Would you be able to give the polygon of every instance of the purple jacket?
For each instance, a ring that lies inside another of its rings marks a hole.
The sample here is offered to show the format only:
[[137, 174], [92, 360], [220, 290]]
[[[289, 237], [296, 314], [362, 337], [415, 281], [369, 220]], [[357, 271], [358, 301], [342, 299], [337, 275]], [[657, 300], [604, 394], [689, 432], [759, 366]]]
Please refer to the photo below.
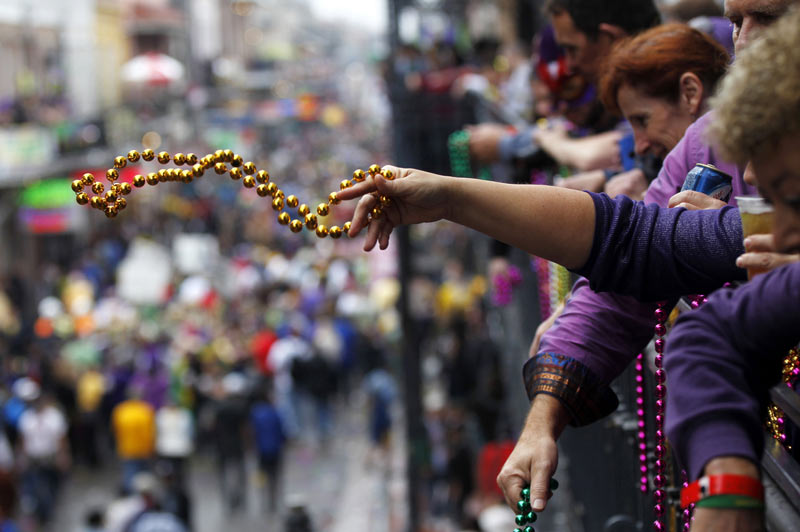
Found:
[[[581, 279], [577, 283], [563, 313], [542, 339], [538, 354], [526, 363], [523, 371], [528, 394], [531, 398], [538, 393], [547, 393], [560, 399], [572, 414], [572, 424], [580, 426], [604, 417], [616, 409], [618, 400], [608, 385], [648, 343], [653, 336], [655, 304], [644, 304], [633, 298], [610, 294], [598, 294], [590, 289], [588, 281]], [[710, 163], [733, 176], [733, 195], [753, 195], [756, 191], [743, 183], [740, 168], [720, 159], [704, 138], [704, 132], [711, 115], [707, 113], [689, 127], [678, 145], [669, 153], [658, 176], [651, 185], [645, 197], [645, 203], [654, 203], [666, 207], [669, 198], [680, 190], [686, 175], [697, 163]]]
[[766, 405], [768, 386], [776, 384], [781, 372], [781, 363], [788, 350], [800, 342], [800, 262], [757, 277], [740, 288], [720, 290], [711, 296], [708, 302], [695, 311], [681, 316], [669, 336], [664, 362], [670, 385], [667, 401], [666, 432], [680, 461], [689, 473], [692, 480], [698, 477], [708, 460], [721, 456], [740, 456], [758, 463], [763, 447], [762, 408]]

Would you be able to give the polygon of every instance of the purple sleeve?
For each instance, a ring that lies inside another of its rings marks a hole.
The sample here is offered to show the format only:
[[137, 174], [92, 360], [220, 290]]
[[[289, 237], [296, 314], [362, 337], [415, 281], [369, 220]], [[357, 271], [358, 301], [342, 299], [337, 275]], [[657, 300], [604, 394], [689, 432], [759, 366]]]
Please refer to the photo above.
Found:
[[679, 459], [693, 479], [698, 477], [709, 459], [722, 456], [737, 456], [747, 458], [757, 463], [763, 448], [763, 432], [760, 413], [768, 398], [768, 387], [777, 382], [781, 374], [781, 363], [787, 351], [800, 341], [800, 262], [760, 276], [737, 289], [724, 289], [712, 295], [702, 308], [680, 317], [668, 339], [664, 363], [668, 378], [666, 431]]
[[594, 291], [610, 291], [635, 297], [643, 301], [656, 301], [691, 293], [708, 293], [718, 288], [726, 281], [746, 279], [745, 271], [735, 266], [735, 259], [744, 252], [740, 218], [737, 210], [729, 206], [718, 210], [702, 210], [670, 209], [634, 201], [624, 196], [611, 199], [607, 195], [590, 193], [594, 201], [596, 216], [594, 244], [588, 261], [577, 273], [588, 278]]
[[[545, 392], [557, 397], [572, 411], [586, 413], [585, 417], [573, 417], [572, 425], [584, 425], [613, 412], [617, 405], [616, 397], [609, 393], [608, 385], [650, 341], [655, 323], [653, 316], [656, 305], [643, 303], [633, 298], [606, 293], [596, 293], [590, 289], [588, 281], [581, 279], [575, 286], [563, 313], [542, 337], [539, 354], [528, 361], [522, 371], [529, 397]], [[698, 162], [715, 164], [719, 168], [733, 176], [733, 195], [754, 194], [754, 190], [743, 183], [739, 168], [718, 158], [709, 145], [703, 141], [703, 132], [712, 116], [707, 113], [690, 126], [679, 143], [666, 157], [661, 171], [646, 193], [645, 201], [666, 207], [670, 197], [678, 192], [689, 170]], [[560, 367], [557, 371], [546, 364], [541, 369], [538, 364], [553, 355], [569, 358], [581, 370], [577, 375]], [[537, 373], [542, 373], [544, 378], [533, 378]], [[589, 404], [591, 408], [580, 408], [581, 404]], [[589, 381], [595, 386], [584, 386]]]

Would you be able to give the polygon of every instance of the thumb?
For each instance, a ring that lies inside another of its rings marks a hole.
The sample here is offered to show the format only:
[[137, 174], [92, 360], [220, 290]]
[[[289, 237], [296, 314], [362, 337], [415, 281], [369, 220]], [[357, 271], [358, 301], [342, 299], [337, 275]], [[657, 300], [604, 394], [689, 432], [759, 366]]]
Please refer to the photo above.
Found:
[[530, 489], [531, 491], [530, 498], [533, 511], [540, 512], [545, 509], [550, 493], [550, 480], [552, 471], [548, 468], [537, 468], [536, 473], [532, 476]]

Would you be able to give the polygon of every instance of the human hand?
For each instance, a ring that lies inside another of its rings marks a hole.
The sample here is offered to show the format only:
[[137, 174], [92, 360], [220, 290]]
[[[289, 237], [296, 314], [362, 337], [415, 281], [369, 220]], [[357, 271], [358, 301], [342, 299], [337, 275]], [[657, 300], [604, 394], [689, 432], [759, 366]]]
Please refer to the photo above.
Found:
[[473, 126], [468, 126], [466, 129], [469, 134], [469, 152], [471, 157], [477, 162], [481, 164], [487, 164], [495, 162], [499, 159], [499, 145], [502, 138], [509, 134], [507, 128], [499, 124], [486, 123]]
[[609, 196], [613, 198], [619, 195], [623, 195], [635, 200], [642, 200], [648, 187], [648, 183], [641, 169], [636, 168], [626, 172], [619, 173], [607, 182], [605, 186], [605, 191]]
[[[378, 242], [380, 249], [387, 249], [391, 233], [396, 226], [436, 221], [447, 217], [451, 207], [449, 186], [455, 179], [418, 170], [384, 166], [382, 170], [390, 170], [394, 177], [391, 181], [380, 175], [374, 177], [368, 176], [366, 180], [351, 187], [338, 192], [338, 197], [344, 201], [360, 197], [352, 219], [349, 236], [355, 237], [364, 227], [368, 227], [364, 247], [364, 251], [371, 251]], [[382, 212], [378, 217], [374, 216], [373, 210], [379, 206]], [[380, 201], [383, 196], [384, 202]]]
[[688, 190], [677, 193], [670, 198], [668, 203], [668, 207], [673, 208], [678, 207], [682, 207], [688, 210], [708, 210], [719, 209], [727, 205], [727, 203], [697, 191]]
[[556, 471], [558, 460], [558, 451], [556, 439], [567, 423], [566, 410], [557, 398], [539, 393], [535, 397], [521, 434], [514, 449], [503, 466], [497, 478], [497, 482], [503, 493], [507, 503], [516, 513], [516, 505], [524, 486], [529, 485], [531, 490], [530, 499], [533, 510], [539, 512], [545, 509], [548, 500], [552, 494], [550, 490], [550, 480]]
[[594, 171], [583, 172], [564, 178], [556, 178], [553, 185], [576, 190], [587, 190], [593, 192], [601, 192], [606, 182], [605, 172], [602, 170], [592, 170]]
[[767, 272], [784, 265], [800, 261], [800, 254], [785, 254], [777, 252], [773, 234], [759, 234], [748, 236], [744, 241], [745, 253], [737, 258], [736, 263], [737, 267], [760, 273]]
[[696, 508], [694, 514], [690, 530], [692, 532], [765, 532], [763, 511], [755, 509], [728, 509], [706, 508]]

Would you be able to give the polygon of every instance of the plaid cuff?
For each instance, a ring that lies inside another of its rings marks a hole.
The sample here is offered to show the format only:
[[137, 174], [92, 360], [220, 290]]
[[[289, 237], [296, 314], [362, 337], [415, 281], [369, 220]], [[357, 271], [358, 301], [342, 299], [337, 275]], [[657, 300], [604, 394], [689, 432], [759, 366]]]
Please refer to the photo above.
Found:
[[540, 393], [548, 394], [560, 400], [571, 417], [570, 425], [577, 426], [587, 425], [612, 413], [617, 408], [619, 401], [616, 395], [609, 386], [602, 384], [586, 365], [568, 356], [555, 353], [540, 353], [527, 361], [523, 367], [523, 379], [529, 399], [533, 400], [534, 396]]

